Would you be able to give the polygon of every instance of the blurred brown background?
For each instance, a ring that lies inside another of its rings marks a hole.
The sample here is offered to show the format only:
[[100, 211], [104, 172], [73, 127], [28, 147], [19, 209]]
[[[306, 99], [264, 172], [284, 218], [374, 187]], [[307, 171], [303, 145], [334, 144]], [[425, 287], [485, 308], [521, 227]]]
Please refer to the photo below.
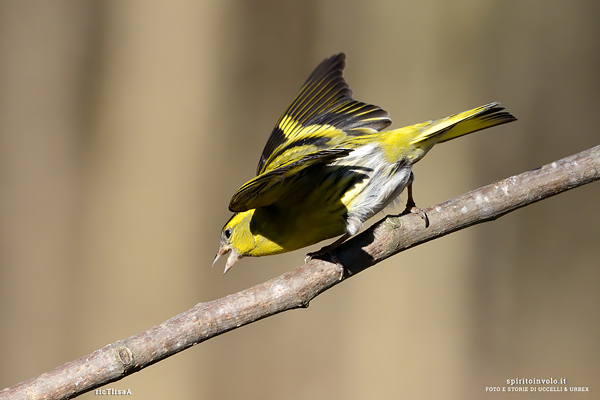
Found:
[[[416, 169], [415, 199], [423, 208], [502, 178], [534, 168], [599, 144], [598, 113], [600, 90], [600, 7], [598, 1], [318, 1], [0, 1], [0, 387], [10, 386], [159, 323], [201, 301], [212, 300], [262, 282], [301, 264], [307, 250], [261, 259], [244, 259], [223, 278], [223, 262], [210, 269], [231, 194], [252, 175], [272, 126], [315, 66], [324, 58], [344, 50], [349, 58], [345, 75], [358, 99], [379, 105], [391, 113], [395, 128], [458, 112], [492, 101], [501, 101], [520, 121], [436, 147]], [[507, 215], [496, 222], [474, 227], [400, 254], [316, 298], [308, 310], [287, 312], [211, 340], [107, 387], [132, 390], [134, 399], [219, 399], [469, 399], [507, 396], [486, 394], [485, 386], [504, 386], [510, 378], [567, 378], [570, 386], [590, 386], [590, 395], [568, 393], [560, 398], [589, 398], [600, 390], [600, 316], [598, 312], [600, 273], [600, 183], [594, 183]]]

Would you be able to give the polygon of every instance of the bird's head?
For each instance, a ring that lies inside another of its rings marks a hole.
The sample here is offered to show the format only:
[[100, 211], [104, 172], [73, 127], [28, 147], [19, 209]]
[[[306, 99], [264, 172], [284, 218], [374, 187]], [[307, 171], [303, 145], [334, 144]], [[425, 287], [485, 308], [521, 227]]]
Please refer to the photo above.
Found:
[[255, 238], [250, 229], [250, 223], [254, 210], [250, 210], [244, 212], [236, 213], [230, 218], [223, 228], [220, 235], [220, 243], [218, 251], [213, 262], [213, 266], [220, 257], [230, 252], [224, 271], [224, 274], [243, 257], [251, 254], [256, 244]]
[[[281, 243], [283, 239], [279, 233], [272, 230], [274, 222], [271, 217], [261, 209], [252, 209], [247, 211], [235, 213], [225, 225], [221, 231], [219, 251], [217, 253], [213, 262], [213, 266], [219, 258], [231, 251], [226, 263], [224, 274], [236, 263], [243, 257], [249, 256], [256, 257], [277, 254], [292, 250], [284, 248]], [[285, 221], [279, 221], [280, 224]]]

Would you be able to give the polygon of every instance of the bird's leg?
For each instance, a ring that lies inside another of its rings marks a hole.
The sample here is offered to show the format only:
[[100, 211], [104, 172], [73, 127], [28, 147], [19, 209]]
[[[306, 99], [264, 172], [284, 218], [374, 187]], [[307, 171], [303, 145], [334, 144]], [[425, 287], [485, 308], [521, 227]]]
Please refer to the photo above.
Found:
[[350, 237], [350, 235], [346, 233], [334, 242], [332, 244], [325, 246], [316, 252], [308, 253], [305, 258], [305, 263], [309, 262], [312, 258], [320, 256], [327, 254], [331, 255], [334, 250], [341, 245], [344, 241]]
[[338, 247], [346, 240], [351, 236], [347, 233], [346, 233], [333, 243], [329, 245], [325, 246], [316, 252], [308, 253], [305, 258], [305, 263], [308, 263], [312, 258], [320, 256], [327, 254], [331, 257], [331, 259], [340, 269], [340, 281], [343, 277], [345, 269], [343, 265], [342, 265], [334, 251]]
[[425, 226], [428, 227], [429, 225], [429, 221], [426, 213], [421, 209], [416, 206], [413, 196], [412, 189], [412, 185], [414, 177], [411, 171], [409, 183], [407, 186], [407, 191], [408, 197], [405, 210], [400, 215], [412, 214], [416, 214], [420, 216], [425, 222]]

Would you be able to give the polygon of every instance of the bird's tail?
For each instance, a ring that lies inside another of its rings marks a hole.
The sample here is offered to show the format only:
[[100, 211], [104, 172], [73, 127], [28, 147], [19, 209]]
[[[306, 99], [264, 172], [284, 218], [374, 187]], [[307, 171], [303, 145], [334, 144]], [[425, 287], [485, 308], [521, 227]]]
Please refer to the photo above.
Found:
[[405, 141], [403, 146], [398, 146], [403, 149], [401, 154], [393, 154], [392, 158], [405, 158], [414, 163], [421, 159], [434, 145], [477, 131], [517, 120], [514, 116], [504, 110], [497, 101], [477, 108], [443, 118], [429, 121], [399, 129], [395, 131], [388, 131], [388, 141], [393, 142]]
[[470, 110], [443, 118], [426, 122], [421, 125], [420, 133], [410, 141], [410, 145], [425, 145], [425, 147], [430, 147], [437, 143], [445, 142], [458, 137], [484, 129], [517, 120], [514, 116], [504, 110], [504, 108], [499, 106], [499, 102], [494, 102], [489, 104]]

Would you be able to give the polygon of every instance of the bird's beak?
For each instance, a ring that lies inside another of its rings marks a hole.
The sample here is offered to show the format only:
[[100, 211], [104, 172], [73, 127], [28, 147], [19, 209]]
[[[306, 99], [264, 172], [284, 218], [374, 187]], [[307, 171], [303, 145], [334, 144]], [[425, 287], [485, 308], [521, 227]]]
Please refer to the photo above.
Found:
[[228, 258], [226, 264], [223, 274], [223, 275], [235, 264], [241, 259], [241, 255], [236, 251], [233, 249], [231, 249], [231, 253]]
[[230, 249], [228, 246], [225, 246], [221, 245], [213, 261], [212, 266], [214, 267], [215, 264], [219, 258], [227, 253]]
[[226, 272], [243, 257], [234, 249], [233, 249], [228, 245], [221, 245], [214, 259], [213, 264], [214, 265], [220, 257], [226, 254], [230, 251], [232, 251], [228, 258], [226, 264], [223, 274], [228, 273]]

